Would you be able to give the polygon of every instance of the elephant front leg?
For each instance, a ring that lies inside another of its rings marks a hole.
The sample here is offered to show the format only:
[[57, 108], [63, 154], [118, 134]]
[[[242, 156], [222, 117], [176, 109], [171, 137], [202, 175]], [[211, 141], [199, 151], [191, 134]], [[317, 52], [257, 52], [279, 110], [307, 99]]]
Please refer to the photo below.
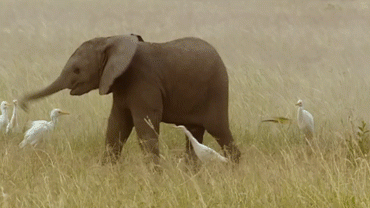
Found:
[[158, 115], [152, 115], [144, 116], [144, 114], [143, 114], [139, 116], [134, 116], [134, 124], [139, 140], [139, 142], [140, 146], [144, 153], [147, 158], [149, 158], [149, 162], [153, 162], [155, 166], [156, 165], [159, 165], [159, 144], [158, 140], [159, 132], [160, 116]]
[[106, 149], [105, 154], [103, 160], [103, 164], [109, 162], [115, 163], [120, 155], [124, 144], [129, 136], [132, 130], [133, 126], [133, 121], [129, 110], [122, 111], [113, 107], [108, 121], [108, 125], [106, 135]]

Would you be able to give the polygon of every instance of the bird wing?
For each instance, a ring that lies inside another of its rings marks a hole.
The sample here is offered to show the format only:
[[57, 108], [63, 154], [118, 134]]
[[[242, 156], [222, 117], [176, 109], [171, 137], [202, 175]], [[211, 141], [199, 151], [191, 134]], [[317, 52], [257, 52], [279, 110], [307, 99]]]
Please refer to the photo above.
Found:
[[262, 120], [261, 122], [273, 122], [275, 123], [286, 124], [291, 122], [291, 119], [283, 117], [273, 117], [271, 118]]
[[8, 123], [8, 122], [5, 116], [4, 115], [0, 115], [0, 130], [4, 128], [6, 128], [6, 127]]
[[23, 146], [28, 143], [33, 145], [40, 141], [44, 136], [44, 135], [48, 133], [48, 122], [44, 121], [35, 121], [33, 122], [32, 123], [32, 127], [26, 131], [24, 138], [24, 139], [21, 144], [25, 144]]
[[313, 125], [314, 125], [314, 119], [311, 113], [307, 112], [310, 119], [310, 123]]
[[194, 138], [192, 134], [183, 126], [178, 126], [183, 129], [189, 140], [190, 140], [194, 150], [199, 159], [203, 162], [207, 162], [215, 160], [227, 161], [227, 159], [222, 156], [214, 150], [205, 145], [202, 144], [198, 142], [196, 138]]
[[203, 162], [216, 161], [220, 161], [227, 162], [228, 160], [217, 152], [211, 148], [204, 145], [202, 145], [202, 148], [199, 154], [200, 154], [202, 158], [200, 158]]
[[314, 129], [314, 120], [312, 114], [305, 110], [303, 111], [304, 113], [304, 118], [306, 125], [310, 128]]
[[35, 120], [37, 121], [32, 121], [31, 124], [31, 128], [34, 126], [44, 125], [48, 123], [47, 121], [43, 120]]

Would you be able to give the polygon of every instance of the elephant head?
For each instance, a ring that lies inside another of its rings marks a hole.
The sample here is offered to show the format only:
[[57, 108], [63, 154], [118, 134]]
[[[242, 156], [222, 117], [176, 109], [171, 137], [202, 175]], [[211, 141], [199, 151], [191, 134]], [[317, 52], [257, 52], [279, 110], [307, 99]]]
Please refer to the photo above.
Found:
[[48, 96], [64, 89], [70, 89], [70, 95], [81, 95], [98, 88], [101, 95], [110, 93], [110, 89], [116, 78], [123, 74], [128, 67], [136, 51], [138, 42], [143, 40], [139, 35], [130, 35], [128, 36], [115, 36], [103, 38], [97, 38], [84, 42], [70, 57], [58, 78], [48, 86], [41, 90], [23, 97], [20, 102], [23, 109], [26, 109], [26, 102]]

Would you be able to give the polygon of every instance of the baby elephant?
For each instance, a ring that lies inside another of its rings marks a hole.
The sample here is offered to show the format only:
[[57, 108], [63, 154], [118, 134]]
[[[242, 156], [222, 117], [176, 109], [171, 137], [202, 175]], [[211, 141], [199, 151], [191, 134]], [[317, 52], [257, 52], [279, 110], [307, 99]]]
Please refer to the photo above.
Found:
[[[239, 162], [240, 153], [235, 144], [229, 128], [228, 107], [228, 75], [224, 64], [215, 48], [205, 41], [197, 38], [189, 37], [162, 43], [144, 42], [140, 35], [120, 35], [122, 36], [102, 37], [96, 38], [82, 43], [68, 60], [59, 77], [47, 87], [39, 91], [26, 95], [19, 103], [24, 109], [27, 102], [50, 95], [64, 89], [70, 89], [70, 94], [77, 96], [85, 94], [94, 89], [99, 89], [100, 95], [113, 94], [113, 104], [109, 118], [106, 136], [106, 151], [105, 158], [111, 161], [116, 161], [121, 152], [122, 148], [135, 125], [142, 149], [147, 153], [151, 154], [151, 158], [157, 165], [159, 161], [159, 152], [158, 135], [160, 122], [171, 123], [177, 125], [184, 125], [201, 144], [206, 130], [214, 137], [233, 162]], [[193, 148], [188, 140], [186, 150], [191, 158], [196, 158]], [[143, 119], [148, 117], [154, 125], [150, 126]]]

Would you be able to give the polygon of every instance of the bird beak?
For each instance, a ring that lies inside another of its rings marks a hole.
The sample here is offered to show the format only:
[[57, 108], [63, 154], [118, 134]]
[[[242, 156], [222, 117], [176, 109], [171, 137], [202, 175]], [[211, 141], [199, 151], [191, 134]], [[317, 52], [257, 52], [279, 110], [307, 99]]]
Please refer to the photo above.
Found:
[[294, 105], [298, 106], [301, 104], [297, 103]]
[[71, 113], [60, 111], [60, 114], [63, 115], [69, 115]]

